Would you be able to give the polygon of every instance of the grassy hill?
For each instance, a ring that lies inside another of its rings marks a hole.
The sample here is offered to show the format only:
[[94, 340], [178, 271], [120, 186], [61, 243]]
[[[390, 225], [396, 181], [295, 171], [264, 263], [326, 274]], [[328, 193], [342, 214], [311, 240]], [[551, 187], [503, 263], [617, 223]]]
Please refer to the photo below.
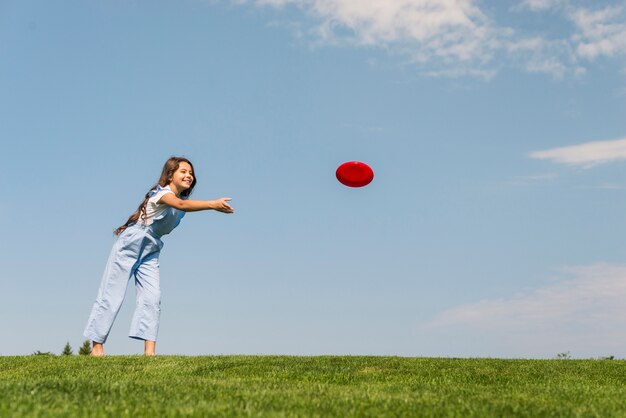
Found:
[[80, 356], [26, 356], [22, 357], [0, 357], [0, 417], [178, 417], [184, 416], [323, 417], [503, 417], [516, 416], [539, 417], [626, 417], [626, 361], [606, 360], [534, 360], [456, 359], [341, 356], [302, 357], [282, 356], [162, 356], [151, 358], [140, 356], [111, 356], [103, 358]]

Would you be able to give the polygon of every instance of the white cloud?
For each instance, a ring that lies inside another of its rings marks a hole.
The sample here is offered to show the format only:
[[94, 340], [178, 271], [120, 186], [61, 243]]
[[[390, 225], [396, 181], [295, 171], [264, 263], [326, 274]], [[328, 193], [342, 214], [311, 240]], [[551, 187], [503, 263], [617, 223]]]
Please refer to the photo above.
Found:
[[448, 331], [488, 336], [490, 341], [498, 341], [500, 349], [518, 356], [550, 356], [565, 350], [584, 355], [626, 354], [626, 304], [626, 265], [597, 264], [589, 266], [565, 269], [568, 276], [536, 290], [506, 298], [482, 301], [453, 308], [445, 311], [420, 326], [421, 332]]
[[389, 0], [382, 2], [371, 2], [356, 0], [256, 0], [256, 4], [280, 7], [288, 5], [296, 5], [321, 18], [326, 26], [340, 25], [353, 31], [355, 37], [365, 44], [412, 40], [424, 41], [440, 35], [453, 39], [462, 35], [479, 36], [487, 21], [480, 9], [473, 4], [473, 0]]
[[[389, 0], [376, 2], [356, 0], [256, 0], [256, 4], [264, 6], [284, 7], [290, 5], [301, 8], [319, 21], [315, 31], [322, 41], [333, 44], [346, 43], [371, 46], [394, 47], [408, 54], [413, 62], [425, 63], [434, 61], [451, 64], [483, 63], [490, 60], [499, 43], [499, 39], [505, 32], [496, 29], [485, 14], [475, 5], [474, 0]], [[484, 74], [483, 70], [478, 70], [479, 74]]]
[[481, 78], [485, 80], [489, 80], [496, 75], [496, 70], [485, 70], [459, 67], [458, 68], [439, 70], [424, 71], [420, 74], [427, 76], [436, 78], [443, 77], [454, 78], [464, 76], [470, 76], [478, 78]]
[[540, 159], [547, 159], [558, 163], [562, 163], [572, 165], [580, 165], [587, 168], [600, 164], [618, 160], [626, 159], [626, 138], [617, 140], [589, 142], [581, 144], [540, 151], [536, 151], [529, 154], [531, 158]]
[[503, 184], [509, 186], [526, 186], [540, 182], [547, 182], [556, 180], [559, 178], [558, 174], [552, 173], [547, 173], [545, 174], [528, 175], [522, 176], [516, 176], [511, 180], [500, 182]]
[[533, 60], [528, 62], [525, 67], [529, 72], [550, 74], [558, 78], [562, 78], [567, 70], [567, 66], [556, 58], [552, 57], [539, 60]]
[[626, 190], [626, 186], [618, 183], [603, 183], [599, 185], [600, 190], [601, 189], [610, 190]]
[[553, 7], [558, 5], [562, 2], [558, 0], [524, 0], [521, 4], [521, 8], [527, 8], [533, 11], [542, 11]]
[[569, 73], [573, 73], [577, 70], [574, 65], [576, 59], [573, 53], [572, 47], [566, 42], [561, 40], [553, 41], [536, 36], [526, 38], [512, 39], [503, 44], [508, 57], [519, 62], [522, 68], [531, 73], [544, 73], [549, 74], [556, 78], [561, 78]]
[[556, 78], [584, 75], [586, 71], [578, 60], [589, 62], [600, 56], [626, 56], [626, 30], [625, 7], [611, 6], [593, 10], [577, 6], [580, 0], [522, 0], [510, 13], [549, 13], [567, 33], [560, 30], [558, 36], [551, 38], [545, 35], [547, 28], [534, 33], [525, 27], [509, 27], [500, 25], [480, 7], [485, 4], [476, 0], [396, 0], [374, 1], [352, 0], [233, 0], [239, 3], [252, 3], [266, 7], [283, 8], [291, 6], [303, 11], [314, 20], [312, 31], [320, 42], [333, 45], [350, 45], [373, 46], [387, 49], [406, 57], [425, 74], [451, 77], [471, 76], [489, 79], [504, 65], [515, 66], [529, 72], [549, 74]]
[[584, 8], [580, 8], [570, 13], [571, 18], [581, 32], [573, 36], [573, 38], [577, 45], [577, 53], [582, 57], [591, 60], [601, 55], [609, 56], [620, 55], [626, 53], [626, 8], [617, 6], [609, 6], [602, 9], [593, 11]]

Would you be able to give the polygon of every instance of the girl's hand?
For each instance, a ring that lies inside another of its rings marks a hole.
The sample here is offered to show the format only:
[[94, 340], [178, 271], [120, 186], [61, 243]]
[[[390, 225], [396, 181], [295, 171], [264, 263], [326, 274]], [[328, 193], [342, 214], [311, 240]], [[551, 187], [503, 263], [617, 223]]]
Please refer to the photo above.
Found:
[[225, 198], [221, 198], [213, 201], [214, 203], [214, 210], [219, 211], [225, 213], [232, 213], [235, 211], [234, 210], [227, 202], [233, 199], [226, 197]]

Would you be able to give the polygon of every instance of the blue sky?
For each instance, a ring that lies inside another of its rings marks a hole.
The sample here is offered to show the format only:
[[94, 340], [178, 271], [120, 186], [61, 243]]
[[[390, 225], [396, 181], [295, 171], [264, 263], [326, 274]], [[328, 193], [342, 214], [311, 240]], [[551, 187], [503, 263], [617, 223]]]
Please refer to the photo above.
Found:
[[[162, 164], [170, 155], [183, 155], [193, 160], [198, 180], [194, 198], [232, 197], [236, 214], [190, 213], [165, 241], [161, 262], [163, 299], [159, 354], [371, 354], [375, 355], [551, 358], [568, 350], [573, 357], [626, 356], [626, 222], [626, 4], [622, 1], [529, 0], [516, 2], [405, 0], [362, 2], [348, 0], [176, 1], [113, 0], [108, 2], [11, 0], [0, 2], [0, 136], [6, 188], [0, 207], [4, 238], [0, 244], [0, 355], [29, 354], [36, 350], [60, 352], [67, 340], [77, 348], [113, 239], [112, 230], [124, 222], [159, 175]], [[141, 353], [141, 344], [126, 337], [134, 304], [132, 285], [105, 349], [111, 354]], [[369, 187], [345, 188], [333, 177], [337, 165], [353, 159], [368, 162], [377, 174]]]

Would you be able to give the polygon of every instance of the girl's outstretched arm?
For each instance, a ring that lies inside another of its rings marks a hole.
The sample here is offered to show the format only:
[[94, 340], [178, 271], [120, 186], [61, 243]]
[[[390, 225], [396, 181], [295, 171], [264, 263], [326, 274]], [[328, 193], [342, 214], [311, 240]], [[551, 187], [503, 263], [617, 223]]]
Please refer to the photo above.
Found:
[[157, 203], [164, 203], [176, 209], [187, 212], [207, 210], [214, 210], [226, 213], [233, 213], [234, 210], [227, 202], [232, 199], [228, 197], [221, 198], [214, 200], [185, 200], [178, 198], [174, 193], [167, 193], [161, 197]]

